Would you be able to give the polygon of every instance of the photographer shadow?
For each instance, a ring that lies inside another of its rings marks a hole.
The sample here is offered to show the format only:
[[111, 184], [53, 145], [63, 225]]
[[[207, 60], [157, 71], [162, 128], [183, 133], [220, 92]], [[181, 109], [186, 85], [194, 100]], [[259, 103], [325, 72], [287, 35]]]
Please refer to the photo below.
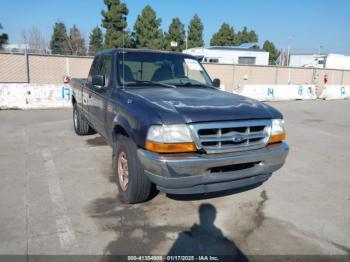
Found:
[[220, 261], [248, 261], [247, 257], [240, 250], [231, 240], [227, 239], [219, 228], [214, 225], [214, 222], [216, 218], [216, 208], [212, 205], [207, 203], [201, 205], [199, 208], [199, 212], [200, 224], [194, 224], [189, 231], [184, 231], [179, 234], [177, 239], [169, 251], [168, 256], [215, 256], [220, 257]]

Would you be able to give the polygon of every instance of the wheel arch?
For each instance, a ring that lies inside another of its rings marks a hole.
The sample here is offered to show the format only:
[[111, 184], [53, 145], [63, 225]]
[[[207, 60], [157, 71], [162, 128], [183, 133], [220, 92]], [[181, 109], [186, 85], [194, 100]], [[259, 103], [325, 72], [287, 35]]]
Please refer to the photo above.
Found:
[[113, 122], [112, 139], [114, 144], [116, 142], [117, 138], [118, 135], [122, 135], [130, 138], [133, 140], [134, 140], [134, 136], [132, 130], [128, 121], [123, 117], [119, 115], [117, 115]]

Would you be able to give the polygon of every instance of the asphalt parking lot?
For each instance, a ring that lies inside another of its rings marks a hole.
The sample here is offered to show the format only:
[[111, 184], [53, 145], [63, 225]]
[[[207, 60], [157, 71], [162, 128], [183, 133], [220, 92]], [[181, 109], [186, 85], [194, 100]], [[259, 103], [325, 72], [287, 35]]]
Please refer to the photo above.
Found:
[[[229, 253], [236, 249], [245, 255], [350, 255], [350, 100], [344, 101], [310, 101], [276, 102], [271, 104], [281, 110], [285, 116], [289, 142], [291, 150], [285, 166], [261, 186], [246, 192], [226, 195], [213, 195], [189, 198], [168, 196], [160, 194], [147, 203], [129, 206], [120, 202], [112, 171], [111, 150], [99, 135], [79, 137], [74, 134], [70, 109], [16, 111], [0, 111], [0, 254], [44, 255], [53, 254], [105, 255], [110, 254], [147, 254], [164, 255], [189, 246], [198, 244], [210, 249], [211, 245], [220, 245], [225, 252]], [[192, 233], [193, 239], [187, 237], [186, 231]], [[208, 219], [216, 213], [215, 221]]]

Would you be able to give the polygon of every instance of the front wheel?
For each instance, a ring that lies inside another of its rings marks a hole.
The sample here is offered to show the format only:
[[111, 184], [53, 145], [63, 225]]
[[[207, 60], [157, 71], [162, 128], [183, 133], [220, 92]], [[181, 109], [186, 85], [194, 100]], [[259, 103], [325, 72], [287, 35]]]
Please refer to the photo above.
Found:
[[152, 184], [145, 174], [142, 166], [137, 156], [137, 147], [133, 141], [129, 138], [124, 136], [118, 135], [116, 144], [114, 148], [114, 153], [113, 155], [115, 163], [115, 167], [116, 181], [121, 195], [126, 203], [132, 204], [146, 201], [150, 198], [152, 190]]

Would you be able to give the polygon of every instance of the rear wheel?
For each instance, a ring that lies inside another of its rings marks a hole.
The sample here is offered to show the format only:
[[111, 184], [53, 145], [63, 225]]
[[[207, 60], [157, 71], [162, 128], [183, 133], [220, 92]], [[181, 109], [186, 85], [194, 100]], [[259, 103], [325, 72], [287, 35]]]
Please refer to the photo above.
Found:
[[115, 165], [116, 182], [118, 186], [120, 194], [125, 202], [131, 204], [136, 203], [143, 202], [149, 199], [152, 191], [152, 184], [145, 174], [142, 166], [137, 156], [137, 147], [133, 141], [129, 138], [118, 134], [116, 144], [114, 148], [114, 152], [113, 157], [114, 157]]
[[94, 134], [95, 133], [94, 131], [89, 125], [85, 118], [83, 117], [78, 108], [76, 105], [73, 105], [73, 121], [74, 129], [76, 134], [81, 136], [86, 135]]

